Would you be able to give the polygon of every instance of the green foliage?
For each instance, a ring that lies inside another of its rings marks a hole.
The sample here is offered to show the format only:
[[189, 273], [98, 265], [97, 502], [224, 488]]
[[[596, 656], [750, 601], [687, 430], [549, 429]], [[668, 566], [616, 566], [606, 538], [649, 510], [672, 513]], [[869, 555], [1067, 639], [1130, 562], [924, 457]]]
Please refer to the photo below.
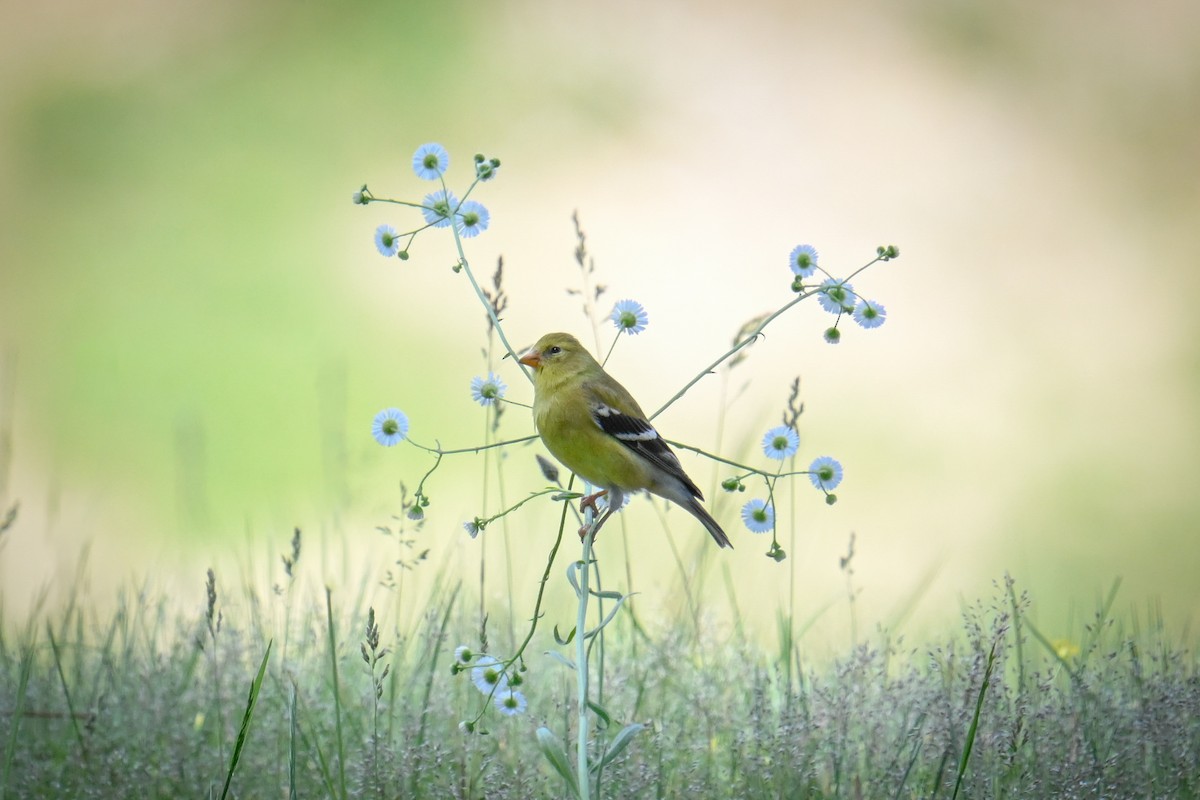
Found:
[[[592, 779], [603, 769], [602, 797], [925, 798], [974, 797], [1191, 797], [1200, 789], [1200, 663], [1152, 616], [1113, 613], [1110, 593], [1088, 623], [1057, 644], [1037, 634], [1030, 603], [1008, 584], [992, 602], [967, 608], [960, 632], [920, 647], [884, 634], [823, 662], [807, 654], [802, 635], [785, 653], [764, 651], [732, 631], [670, 618], [643, 634], [626, 613], [608, 624], [603, 705], [608, 723], [621, 727], [593, 757]], [[352, 797], [561, 797], [574, 772], [561, 735], [521, 717], [486, 716], [487, 735], [464, 735], [457, 725], [475, 690], [450, 672], [453, 656], [440, 642], [469, 640], [478, 623], [456, 603], [457, 589], [436, 593], [412, 629], [398, 630], [387, 611], [374, 614], [380, 650], [388, 648], [395, 694], [379, 693], [378, 672], [356, 669], [370, 611], [343, 607], [347, 594], [295, 590], [261, 599], [252, 588], [234, 592], [217, 581], [222, 606], [217, 693], [197, 669], [197, 630], [212, 649], [201, 584], [194, 616], [167, 617], [159, 600], [139, 592], [107, 619], [80, 602], [58, 619], [30, 625], [0, 648], [0, 716], [5, 732], [4, 797], [217, 796], [233, 764], [215, 761], [214, 736], [237, 758], [236, 792], [242, 797], [334, 795]], [[575, 686], [553, 678], [561, 667], [538, 657], [522, 686], [532, 709], [571, 709]], [[237, 619], [230, 609], [261, 606], [278, 609], [276, 628]], [[265, 653], [288, 625], [289, 652], [268, 667]], [[533, 647], [552, 647], [548, 632]]]

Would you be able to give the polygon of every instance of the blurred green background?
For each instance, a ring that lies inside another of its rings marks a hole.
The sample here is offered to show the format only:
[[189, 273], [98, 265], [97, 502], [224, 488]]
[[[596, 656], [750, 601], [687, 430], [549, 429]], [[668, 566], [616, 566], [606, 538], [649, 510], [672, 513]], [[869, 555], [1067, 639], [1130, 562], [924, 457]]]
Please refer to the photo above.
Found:
[[[451, 184], [465, 185], [473, 152], [502, 158], [501, 177], [479, 193], [494, 223], [467, 251], [482, 277], [505, 257], [508, 333], [519, 347], [552, 328], [592, 335], [567, 287], [578, 286], [571, 213], [578, 208], [610, 302], [629, 296], [649, 307], [651, 329], [621, 345], [610, 368], [649, 407], [657, 407], [726, 345], [742, 322], [788, 298], [787, 252], [800, 241], [819, 247], [825, 268], [845, 274], [890, 242], [904, 255], [861, 276], [856, 287], [888, 307], [889, 323], [873, 333], [850, 326], [836, 349], [819, 339], [830, 318], [812, 304], [781, 321], [732, 377], [721, 451], [749, 459], [780, 412], [791, 377], [803, 376], [802, 461], [830, 452], [847, 466], [836, 508], [800, 486], [786, 565], [763, 559], [767, 544], [739, 528], [734, 553], [706, 553], [707, 538], [671, 514], [673, 531], [712, 576], [718, 563], [767, 625], [790, 592], [809, 613], [846, 594], [839, 562], [853, 531], [861, 621], [944, 620], [1010, 570], [1058, 624], [1122, 575], [1125, 603], [1159, 602], [1180, 623], [1196, 614], [1200, 550], [1200, 339], [1195, 314], [1200, 177], [1200, 7], [1180, 1], [1143, 9], [1113, 2], [719, 3], [150, 3], [9, 5], [0, 28], [0, 431], [0, 500], [21, 510], [0, 551], [4, 613], [20, 619], [44, 587], [61, 594], [89, 546], [89, 582], [99, 589], [152, 576], [200, 604], [204, 565], [285, 550], [293, 524], [320, 536], [322, 578], [380, 556], [376, 525], [395, 525], [401, 480], [413, 487], [430, 462], [409, 448], [383, 450], [368, 435], [372, 414], [391, 404], [405, 409], [418, 440], [462, 447], [481, 440], [486, 421], [466, 393], [471, 376], [483, 373], [483, 321], [444, 237], [422, 237], [408, 262], [381, 259], [370, 241], [376, 224], [414, 225], [398, 208], [352, 206], [349, 196], [365, 181], [379, 194], [416, 199], [429, 188], [408, 167], [416, 145], [439, 140], [451, 151]], [[467, 540], [460, 522], [499, 507], [495, 487], [481, 508], [481, 457], [448, 464], [428, 488], [435, 501], [422, 536], [442, 569], [470, 578], [502, 539]], [[674, 572], [657, 521], [647, 510], [631, 536], [637, 588], [662, 580], [640, 603], [672, 605]], [[518, 598], [531, 594], [557, 515], [548, 506], [517, 518], [508, 533]], [[666, 435], [712, 449], [722, 392], [714, 377], [661, 419]], [[509, 453], [507, 500], [541, 484], [527, 447]], [[706, 489], [724, 474], [691, 458], [685, 464]], [[512, 408], [501, 435], [529, 434], [527, 414]], [[732, 528], [744, 496], [713, 501]], [[518, 372], [501, 367], [516, 400], [531, 397]]]

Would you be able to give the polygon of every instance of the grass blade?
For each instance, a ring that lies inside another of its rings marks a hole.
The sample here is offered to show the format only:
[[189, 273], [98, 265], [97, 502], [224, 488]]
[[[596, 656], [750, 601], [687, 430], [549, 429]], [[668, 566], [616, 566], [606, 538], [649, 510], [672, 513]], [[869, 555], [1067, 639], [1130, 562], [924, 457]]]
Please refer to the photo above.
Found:
[[255, 678], [252, 682], [246, 706], [221, 795], [222, 800], [227, 797], [233, 777], [248, 735], [249, 728], [265, 674], [273, 642], [272, 639], [268, 644]]
[[973, 716], [968, 732], [962, 756], [959, 765], [952, 800], [956, 799], [959, 793], [977, 733], [982, 707], [994, 666], [996, 646], [993, 642], [987, 661], [984, 674], [979, 691]]
[[298, 727], [297, 708], [297, 687], [293, 680], [289, 709], [288, 771], [289, 781], [289, 800], [296, 800], [299, 796], [297, 784], [296, 758], [297, 754]]
[[70, 721], [81, 750], [82, 757], [86, 761], [88, 757], [87, 749], [79, 723], [79, 719], [74, 707], [71, 697], [62, 663], [60, 651], [51, 626], [48, 621], [46, 627], [58, 676], [66, 702]]
[[335, 629], [332, 612], [331, 595], [331, 590], [327, 585], [326, 590], [326, 599], [328, 646], [331, 665], [332, 683], [334, 699], [336, 738], [338, 763], [339, 795], [343, 800], [347, 797], [345, 774], [345, 754], [342, 721], [342, 712], [340, 702], [340, 685], [338, 675], [337, 652]]
[[20, 727], [25, 711], [25, 698], [32, 671], [32, 666], [34, 649], [32, 643], [22, 651], [20, 661], [18, 683], [14, 709], [11, 718], [12, 722], [9, 738], [6, 747], [3, 769], [0, 773], [0, 800], [4, 800], [8, 796], [7, 789], [15, 756]]

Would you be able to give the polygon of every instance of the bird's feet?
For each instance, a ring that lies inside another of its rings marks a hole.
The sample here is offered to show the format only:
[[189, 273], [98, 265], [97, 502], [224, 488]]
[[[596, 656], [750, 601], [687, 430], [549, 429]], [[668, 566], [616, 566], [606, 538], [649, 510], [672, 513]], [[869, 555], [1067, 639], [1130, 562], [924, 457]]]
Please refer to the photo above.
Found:
[[598, 530], [601, 523], [604, 519], [600, 514], [597, 504], [597, 500], [608, 495], [608, 489], [582, 497], [580, 501], [580, 512], [586, 516], [587, 509], [591, 509], [593, 513], [593, 521], [591, 525], [586, 524], [581, 527], [578, 532], [580, 540], [583, 541], [590, 529]]
[[606, 489], [599, 492], [584, 496], [580, 501], [580, 509], [581, 513], [585, 513], [589, 508], [598, 515], [599, 511], [597, 504], [597, 500], [608, 495], [608, 490]]

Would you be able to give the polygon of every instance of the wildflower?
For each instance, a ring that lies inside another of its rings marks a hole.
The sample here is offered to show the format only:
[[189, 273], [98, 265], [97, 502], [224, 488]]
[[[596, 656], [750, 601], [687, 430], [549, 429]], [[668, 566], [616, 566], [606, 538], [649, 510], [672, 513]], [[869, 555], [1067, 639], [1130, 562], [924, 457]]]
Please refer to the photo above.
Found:
[[474, 657], [473, 653], [467, 645], [460, 645], [455, 649], [454, 654], [455, 660], [458, 664], [463, 665], [469, 664]]
[[459, 201], [453, 193], [445, 190], [441, 190], [426, 195], [422, 203], [422, 213], [427, 223], [435, 227], [447, 227], [450, 223], [452, 215], [459, 205]]
[[500, 160], [496, 158], [487, 159], [481, 154], [476, 154], [475, 158], [477, 178], [481, 181], [488, 181], [495, 177], [495, 173], [500, 165]]
[[746, 486], [736, 477], [730, 477], [722, 481], [721, 486], [723, 490], [727, 492], [744, 491]]
[[364, 184], [361, 189], [353, 193], [352, 198], [352, 202], [355, 204], [367, 205], [371, 199], [370, 193], [366, 184]]
[[789, 257], [789, 262], [792, 272], [801, 278], [811, 277], [817, 269], [818, 253], [816, 249], [810, 245], [802, 244], [792, 250]]
[[836, 345], [840, 342], [841, 334], [839, 330], [835, 327], [829, 327], [824, 333], [824, 339], [827, 343]]
[[616, 303], [610, 317], [617, 329], [628, 334], [636, 334], [646, 329], [648, 322], [648, 315], [644, 307], [639, 303], [633, 300], [627, 299]]
[[814, 487], [824, 490], [831, 490], [839, 485], [843, 477], [843, 469], [841, 464], [831, 457], [822, 456], [813, 461], [809, 469], [809, 475]]
[[797, 452], [799, 445], [799, 436], [793, 427], [786, 426], [778, 426], [768, 431], [762, 441], [762, 447], [765, 454], [769, 457], [781, 461], [792, 456]]
[[456, 228], [462, 236], [470, 238], [478, 235], [488, 228], [490, 218], [490, 214], [482, 204], [474, 201], [466, 201], [461, 205], [455, 218]]
[[1078, 644], [1069, 639], [1061, 638], [1052, 640], [1051, 644], [1056, 654], [1060, 660], [1067, 660], [1079, 655], [1081, 651]]
[[484, 655], [480, 657], [472, 671], [472, 681], [482, 694], [491, 694], [494, 687], [498, 693], [507, 688], [507, 678], [499, 661], [493, 657]]
[[474, 377], [471, 382], [471, 394], [473, 400], [483, 406], [493, 405], [499, 400], [503, 398], [508, 387], [496, 374], [489, 372], [488, 377]]
[[469, 521], [462, 524], [464, 529], [472, 539], [476, 538], [482, 529], [478, 522], [479, 521]]
[[389, 225], [383, 224], [376, 229], [375, 236], [375, 243], [377, 248], [382, 255], [386, 257], [390, 257], [396, 254], [399, 250], [399, 239], [395, 230]]
[[413, 169], [418, 177], [425, 180], [436, 180], [448, 169], [449, 157], [447, 151], [438, 143], [427, 143], [418, 147], [413, 156]]
[[379, 412], [373, 419], [372, 435], [381, 445], [390, 447], [405, 439], [409, 429], [409, 422], [407, 416], [397, 408], [389, 408]]
[[821, 283], [818, 297], [820, 305], [828, 312], [836, 314], [852, 311], [855, 303], [853, 290], [850, 284], [829, 279]]
[[886, 310], [883, 305], [872, 301], [861, 300], [853, 310], [853, 319], [861, 326], [868, 329], [878, 327], [883, 324], [886, 319]]
[[498, 692], [495, 698], [494, 702], [498, 711], [507, 716], [515, 716], [524, 713], [527, 707], [527, 702], [522, 692], [510, 689], [505, 692]]
[[764, 533], [770, 531], [774, 525], [774, 512], [773, 507], [767, 504], [764, 500], [756, 498], [747, 502], [742, 508], [742, 519], [747, 528], [754, 533]]

